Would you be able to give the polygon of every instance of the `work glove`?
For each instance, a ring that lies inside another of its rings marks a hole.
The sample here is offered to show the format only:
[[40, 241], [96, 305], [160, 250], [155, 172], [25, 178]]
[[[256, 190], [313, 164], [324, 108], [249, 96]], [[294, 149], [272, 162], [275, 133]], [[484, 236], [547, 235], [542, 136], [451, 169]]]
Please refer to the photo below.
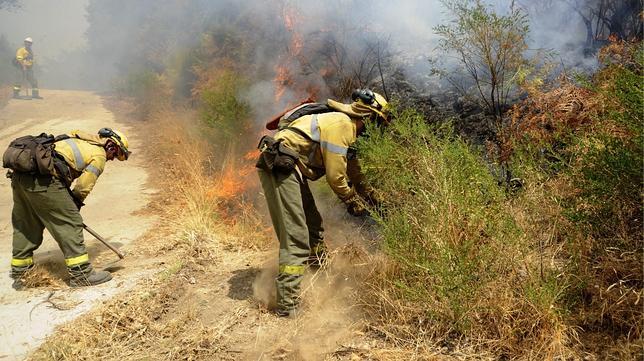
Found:
[[356, 194], [348, 198], [344, 202], [347, 207], [347, 212], [351, 215], [356, 217], [360, 217], [366, 215], [367, 211], [365, 202]]

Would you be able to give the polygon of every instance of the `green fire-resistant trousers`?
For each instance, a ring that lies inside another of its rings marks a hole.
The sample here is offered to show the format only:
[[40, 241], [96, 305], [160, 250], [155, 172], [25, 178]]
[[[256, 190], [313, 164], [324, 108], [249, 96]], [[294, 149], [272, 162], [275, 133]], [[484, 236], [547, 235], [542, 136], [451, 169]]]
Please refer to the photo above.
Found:
[[284, 174], [259, 169], [259, 175], [267, 202], [274, 229], [280, 242], [279, 257], [279, 272], [276, 280], [277, 292], [277, 305], [280, 310], [291, 312], [297, 307], [299, 299], [299, 292], [300, 286], [309, 256], [324, 246], [323, 241], [323, 234], [322, 219], [306, 180], [301, 178], [298, 173]]
[[45, 227], [57, 242], [62, 251], [65, 258], [66, 265], [71, 268], [89, 263], [89, 258], [84, 244], [83, 233], [83, 221], [79, 212], [64, 184], [55, 177], [13, 173], [12, 178], [13, 199], [14, 203], [12, 214], [13, 238], [12, 271], [18, 273], [33, 264], [33, 253], [41, 244], [43, 240], [43, 231]]
[[28, 67], [25, 71], [19, 66], [17, 66], [15, 72], [14, 91], [20, 92], [22, 85], [25, 81], [29, 84], [32, 89], [38, 91], [38, 83], [35, 77], [34, 72], [32, 67]]

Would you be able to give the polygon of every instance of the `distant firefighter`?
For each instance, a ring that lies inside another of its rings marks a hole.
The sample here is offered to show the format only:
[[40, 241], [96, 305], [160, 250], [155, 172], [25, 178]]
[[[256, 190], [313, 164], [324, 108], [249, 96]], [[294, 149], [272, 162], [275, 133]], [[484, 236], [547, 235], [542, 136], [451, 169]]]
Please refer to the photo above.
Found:
[[359, 89], [352, 94], [352, 104], [344, 104], [328, 99], [327, 104], [307, 103], [295, 108], [267, 125], [268, 129], [279, 128], [274, 137], [264, 136], [260, 142], [261, 153], [257, 165], [259, 175], [274, 228], [280, 243], [279, 254], [279, 269], [276, 281], [277, 291], [277, 315], [283, 317], [292, 316], [298, 306], [300, 285], [307, 266], [316, 266], [322, 264], [326, 255], [326, 247], [323, 238], [322, 220], [307, 182], [316, 180], [325, 175], [328, 185], [346, 206], [349, 213], [354, 216], [366, 215], [366, 203], [378, 203], [377, 194], [374, 189], [366, 185], [350, 147], [364, 130], [365, 123], [372, 122], [381, 125], [390, 121], [388, 104], [384, 97], [367, 89]]
[[31, 37], [27, 37], [24, 41], [24, 47], [19, 48], [14, 59], [14, 64], [18, 71], [17, 70], [16, 80], [14, 84], [13, 93], [13, 98], [20, 98], [21, 85], [25, 82], [29, 83], [32, 90], [32, 98], [39, 99], [43, 99], [39, 94], [38, 84], [33, 72], [34, 58], [32, 48], [33, 41]]

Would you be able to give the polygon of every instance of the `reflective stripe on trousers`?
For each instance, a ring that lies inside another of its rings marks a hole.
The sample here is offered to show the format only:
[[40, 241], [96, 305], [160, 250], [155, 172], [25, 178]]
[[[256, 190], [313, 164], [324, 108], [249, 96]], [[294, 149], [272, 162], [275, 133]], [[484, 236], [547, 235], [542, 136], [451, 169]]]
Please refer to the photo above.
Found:
[[279, 273], [281, 273], [293, 275], [303, 275], [305, 272], [305, 268], [307, 268], [303, 265], [279, 265]]
[[65, 262], [68, 267], [71, 267], [87, 263], [89, 262], [89, 259], [88, 254], [84, 254], [79, 256], [66, 259]]
[[33, 257], [28, 257], [30, 258], [20, 259], [12, 258], [11, 262], [11, 266], [18, 267], [24, 267], [29, 266], [33, 264]]

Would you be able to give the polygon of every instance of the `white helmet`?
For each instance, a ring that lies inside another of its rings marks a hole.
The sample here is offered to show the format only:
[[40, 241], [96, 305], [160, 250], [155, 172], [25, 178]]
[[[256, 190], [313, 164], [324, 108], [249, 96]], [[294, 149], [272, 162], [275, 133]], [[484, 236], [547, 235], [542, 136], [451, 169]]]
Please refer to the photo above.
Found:
[[24, 39], [24, 42], [31, 43], [33, 43], [33, 39], [30, 37], [28, 37]]

